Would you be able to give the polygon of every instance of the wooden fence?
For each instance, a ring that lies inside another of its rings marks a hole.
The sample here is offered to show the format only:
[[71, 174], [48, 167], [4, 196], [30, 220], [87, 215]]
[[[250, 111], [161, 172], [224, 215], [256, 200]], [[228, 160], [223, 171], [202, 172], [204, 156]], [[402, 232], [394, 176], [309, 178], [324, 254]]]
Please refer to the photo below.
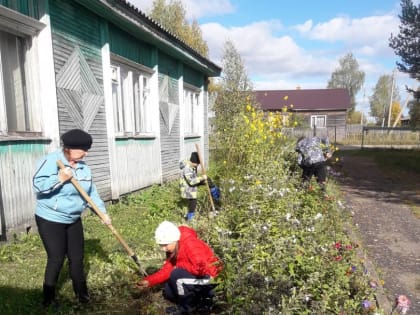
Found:
[[349, 125], [345, 126], [332, 126], [324, 128], [284, 128], [282, 132], [296, 138], [303, 136], [308, 137], [315, 136], [324, 137], [328, 136], [328, 137], [332, 143], [337, 144], [357, 145], [362, 147], [406, 148], [420, 148], [420, 129], [375, 127], [371, 127], [359, 125]]

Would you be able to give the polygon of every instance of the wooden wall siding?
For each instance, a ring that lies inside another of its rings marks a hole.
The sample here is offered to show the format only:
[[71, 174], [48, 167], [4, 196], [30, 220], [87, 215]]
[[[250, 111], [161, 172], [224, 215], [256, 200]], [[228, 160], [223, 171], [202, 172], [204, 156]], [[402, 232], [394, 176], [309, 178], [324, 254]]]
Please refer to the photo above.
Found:
[[[183, 148], [184, 146], [184, 151], [181, 155], [181, 159], [183, 160], [185, 159], [189, 159], [191, 155], [191, 153], [196, 151], [196, 143], [201, 149], [201, 137], [196, 137], [192, 138], [188, 138], [184, 139], [184, 143]], [[200, 153], [204, 154], [203, 152]]]
[[165, 54], [159, 51], [158, 56], [158, 68], [159, 72], [158, 76], [159, 94], [160, 127], [161, 149], [162, 177], [162, 181], [168, 181], [179, 177], [180, 144], [179, 99], [179, 80], [178, 65], [176, 61]]
[[207, 87], [205, 84], [204, 89], [203, 101], [204, 111], [204, 128], [203, 135], [204, 133], [203, 143], [204, 149], [203, 147], [204, 152], [203, 153], [206, 167], [208, 168], [209, 166], [209, 119], [208, 115], [209, 107], [209, 97]]
[[118, 187], [117, 188], [120, 195], [126, 194], [154, 184], [159, 184], [161, 180], [160, 159], [160, 148], [158, 140], [154, 139], [118, 139], [116, 142], [116, 156], [118, 156], [115, 167]]
[[101, 56], [100, 33], [100, 24], [98, 18], [82, 7], [73, 2], [57, 0], [51, 2], [51, 17], [54, 63], [57, 81], [57, 97], [60, 134], [74, 128], [82, 128], [91, 134], [93, 138], [93, 145], [86, 159], [88, 164], [92, 170], [95, 183], [101, 196], [105, 200], [111, 200], [110, 165], [104, 101], [103, 96], [103, 73]]
[[332, 113], [328, 113], [327, 122], [327, 126], [331, 127], [334, 126], [339, 126], [343, 127], [346, 126], [346, 116], [347, 116], [345, 112], [336, 112]]
[[199, 88], [201, 88], [202, 87], [204, 82], [204, 78], [203, 74], [185, 65], [183, 65], [183, 80], [188, 83]]
[[0, 142], [0, 188], [1, 193], [0, 200], [0, 213], [1, 229], [0, 233], [4, 237], [4, 233], [11, 229], [22, 226], [31, 225], [34, 218], [35, 200], [35, 196], [32, 189], [32, 177], [35, 171], [36, 161], [47, 153], [45, 144], [17, 141], [11, 141], [9, 142]]
[[39, 19], [39, 15], [38, 4], [39, 0], [0, 0], [0, 5], [1, 5], [25, 15], [33, 18], [38, 20]]
[[153, 47], [126, 33], [119, 28], [112, 24], [109, 24], [109, 37], [110, 51], [113, 53], [126, 58], [132, 61], [146, 66], [150, 68], [154, 68], [155, 64], [153, 64]]
[[346, 112], [340, 111], [330, 111], [328, 112], [324, 111], [320, 111], [318, 112], [310, 112], [302, 113], [306, 118], [307, 116], [307, 122], [310, 126], [310, 122], [311, 116], [316, 115], [326, 115], [327, 117], [327, 127], [341, 126], [342, 127], [346, 126], [346, 116], [347, 116]]
[[56, 78], [57, 88], [57, 94], [60, 101], [66, 108], [76, 126], [80, 129], [89, 130], [94, 119], [101, 105], [104, 101], [103, 97], [102, 90], [84, 58], [79, 46], [77, 45], [67, 61], [57, 74]]
[[101, 40], [100, 27], [101, 19], [91, 11], [73, 1], [63, 0], [49, 0], [50, 16], [53, 32], [65, 34], [66, 38], [73, 38], [76, 42], [86, 43], [85, 48], [91, 47], [95, 47], [95, 52], [100, 53], [100, 49], [102, 45]]
[[162, 181], [165, 182], [176, 179], [178, 178], [180, 170], [179, 169], [179, 160], [181, 155], [180, 148], [180, 134], [179, 113], [173, 125], [171, 134], [167, 134], [165, 130], [166, 126], [165, 126], [162, 118], [160, 122], [161, 134], [161, 152], [162, 174]]

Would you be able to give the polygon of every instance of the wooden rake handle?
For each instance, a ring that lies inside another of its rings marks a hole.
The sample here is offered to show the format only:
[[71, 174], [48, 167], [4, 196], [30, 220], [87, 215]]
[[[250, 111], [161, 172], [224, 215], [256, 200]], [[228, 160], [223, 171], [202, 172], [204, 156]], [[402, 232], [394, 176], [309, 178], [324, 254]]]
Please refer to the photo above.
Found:
[[[73, 176], [70, 180], [73, 185], [86, 201], [97, 215], [99, 216], [102, 221], [106, 221], [104, 215], [93, 201], [90, 196], [86, 193], [77, 180]], [[140, 268], [142, 273], [147, 274], [142, 269], [139, 262], [137, 257], [133, 251], [117, 231], [111, 224], [107, 224], [107, 226], [111, 231], [127, 252], [128, 254]], [[61, 160], [57, 160], [57, 164], [60, 169], [65, 169], [65, 166]]]
[[[202, 171], [203, 174], [206, 175], [206, 170], [203, 158], [202, 157], [200, 149], [198, 144], [196, 143], [195, 145], [197, 153], [198, 154], [201, 167]], [[215, 207], [211, 193], [211, 192], [207, 179], [205, 181], [210, 202], [212, 209], [212, 211], [215, 211]]]

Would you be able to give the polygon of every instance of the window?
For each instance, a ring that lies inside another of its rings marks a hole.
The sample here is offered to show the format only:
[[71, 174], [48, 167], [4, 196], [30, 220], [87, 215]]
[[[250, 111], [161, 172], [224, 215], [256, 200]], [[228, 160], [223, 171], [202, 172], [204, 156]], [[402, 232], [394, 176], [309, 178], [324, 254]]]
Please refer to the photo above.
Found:
[[2, 31], [0, 31], [0, 71], [1, 75], [0, 82], [0, 105], [4, 108], [3, 113], [4, 116], [2, 129], [8, 133], [35, 131], [32, 121], [33, 114], [28, 102], [27, 87], [27, 83], [25, 71], [25, 55], [27, 48], [27, 44], [25, 39]]
[[41, 111], [37, 109], [36, 98], [34, 94], [38, 89], [36, 88], [37, 84], [38, 64], [35, 57], [37, 54], [36, 47], [32, 39], [46, 25], [36, 20], [0, 6], [0, 134], [7, 135], [20, 134], [30, 132], [40, 132]]
[[135, 129], [136, 133], [147, 133], [152, 132], [151, 120], [146, 118], [148, 116], [148, 111], [150, 107], [150, 98], [149, 77], [139, 73], [134, 73], [133, 82], [134, 113], [135, 123]]
[[184, 87], [184, 97], [185, 119], [184, 130], [186, 134], [198, 134], [200, 130], [199, 119], [200, 115], [199, 114], [200, 94], [200, 90], [196, 88], [190, 87]]
[[[150, 84], [151, 70], [144, 71], [143, 67], [124, 59], [126, 63], [116, 62], [111, 66], [112, 84], [112, 96], [114, 119], [115, 133], [121, 136], [138, 135], [151, 133], [155, 130], [153, 130], [150, 94]], [[119, 61], [123, 58], [118, 57]]]
[[327, 116], [325, 115], [312, 115], [311, 118], [311, 128], [324, 128], [328, 125], [326, 124]]

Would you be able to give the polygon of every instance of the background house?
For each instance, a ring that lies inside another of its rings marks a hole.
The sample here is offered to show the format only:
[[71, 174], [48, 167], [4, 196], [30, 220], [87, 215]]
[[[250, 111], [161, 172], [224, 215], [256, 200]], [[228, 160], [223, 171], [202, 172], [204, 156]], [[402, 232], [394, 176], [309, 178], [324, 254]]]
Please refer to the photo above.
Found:
[[36, 159], [60, 147], [60, 135], [73, 128], [80, 128], [92, 134], [94, 143], [87, 158], [101, 197], [107, 201], [153, 184], [158, 184], [176, 178], [179, 172], [179, 160], [188, 157], [198, 144], [206, 160], [208, 156], [208, 94], [207, 90], [208, 78], [220, 75], [221, 68], [192, 49], [174, 35], [163, 29], [143, 13], [124, 0], [52, 0], [0, 1], [0, 238], [15, 229], [32, 226], [35, 201], [31, 183]]
[[347, 114], [351, 106], [349, 92], [345, 89], [297, 89], [295, 90], [260, 90], [254, 91], [256, 100], [260, 105], [262, 110], [267, 111], [282, 111], [284, 107], [287, 107], [287, 111], [298, 114], [302, 120], [302, 124], [308, 134], [313, 133], [315, 129], [318, 134], [327, 134], [338, 138], [345, 131]]

